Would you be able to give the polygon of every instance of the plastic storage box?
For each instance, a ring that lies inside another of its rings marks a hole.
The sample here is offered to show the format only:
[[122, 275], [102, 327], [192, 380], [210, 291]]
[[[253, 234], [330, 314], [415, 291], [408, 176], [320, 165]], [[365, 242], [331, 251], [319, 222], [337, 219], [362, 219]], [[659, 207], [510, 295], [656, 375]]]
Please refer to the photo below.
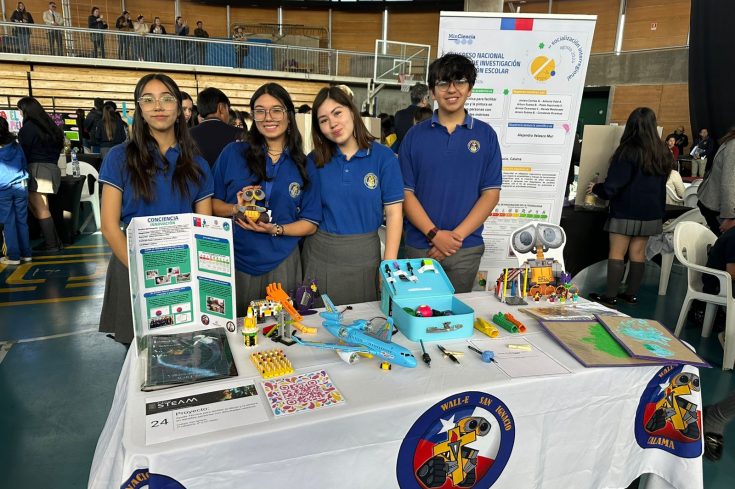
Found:
[[[424, 258], [383, 261], [380, 266], [382, 280], [381, 308], [384, 313], [392, 317], [399, 330], [412, 341], [436, 341], [471, 337], [473, 333], [474, 310], [453, 296], [454, 288], [438, 261]], [[421, 305], [440, 312], [451, 311], [452, 315], [434, 315], [430, 317], [417, 317], [405, 311], [404, 308], [414, 311]]]

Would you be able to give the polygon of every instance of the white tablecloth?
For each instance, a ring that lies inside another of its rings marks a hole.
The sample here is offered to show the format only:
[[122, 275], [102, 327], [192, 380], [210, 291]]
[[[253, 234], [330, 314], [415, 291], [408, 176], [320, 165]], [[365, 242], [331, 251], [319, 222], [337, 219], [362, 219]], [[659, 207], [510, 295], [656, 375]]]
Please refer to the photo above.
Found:
[[[625, 488], [640, 474], [653, 473], [648, 487], [692, 489], [703, 488], [701, 457], [684, 458], [657, 448], [641, 448], [635, 438], [636, 411], [644, 391], [660, 369], [656, 367], [586, 369], [546, 335], [535, 321], [513, 309], [516, 316], [528, 326], [527, 340], [570, 370], [571, 374], [511, 379], [493, 364], [485, 364], [468, 352], [460, 367], [442, 358], [432, 344], [427, 344], [433, 360], [430, 369], [422, 363], [420, 347], [398, 334], [393, 339], [411, 349], [419, 360], [417, 369], [395, 367], [390, 371], [381, 371], [376, 360], [363, 360], [351, 366], [341, 361], [334, 352], [296, 345], [285, 349], [298, 373], [324, 368], [347, 400], [343, 405], [298, 415], [273, 418], [258, 424], [149, 446], [145, 444], [145, 398], [152, 394], [140, 392], [139, 364], [133, 347], [125, 360], [110, 414], [95, 451], [88, 488], [105, 489], [120, 487], [138, 468], [171, 477], [188, 489], [267, 488], [399, 488], [395, 469], [401, 444], [414, 423], [440, 400], [470, 391], [486, 393], [503, 403], [512, 416], [513, 442], [501, 441], [501, 448], [513, 450], [493, 487], [514, 488]], [[483, 317], [498, 311], [512, 310], [484, 292], [458, 296]], [[232, 343], [239, 374], [244, 379], [259, 378], [240, 339]], [[360, 304], [344, 315], [347, 321], [381, 315], [377, 303]], [[448, 348], [466, 350], [466, 340], [440, 342]], [[260, 340], [259, 350], [277, 347], [268, 340]], [[320, 324], [319, 316], [308, 316], [305, 324]], [[480, 479], [474, 487], [489, 487], [487, 480]], [[318, 339], [333, 340], [326, 332], [320, 331]], [[477, 339], [488, 339], [476, 332]]]

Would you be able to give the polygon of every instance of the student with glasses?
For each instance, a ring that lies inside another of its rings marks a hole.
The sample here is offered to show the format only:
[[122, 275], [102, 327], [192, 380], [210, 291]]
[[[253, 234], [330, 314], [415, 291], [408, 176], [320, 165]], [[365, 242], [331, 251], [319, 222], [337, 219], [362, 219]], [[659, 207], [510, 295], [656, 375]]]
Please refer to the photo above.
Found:
[[[378, 300], [378, 270], [381, 259], [396, 260], [401, 237], [403, 218], [403, 182], [397, 157], [390, 149], [376, 141], [366, 128], [352, 99], [339, 87], [322, 88], [313, 103], [312, 134], [314, 151], [309, 157], [315, 161], [322, 189], [321, 200], [323, 219], [318, 232], [306, 239], [304, 246], [304, 277], [316, 280], [321, 291], [328, 294], [335, 305], [351, 304]], [[386, 215], [386, 247], [382, 257], [378, 231]]]
[[134, 96], [136, 103], [131, 140], [112, 148], [103, 162], [99, 179], [102, 184], [102, 232], [113, 253], [108, 268], [99, 331], [114, 333], [116, 341], [128, 344], [132, 342], [133, 332], [126, 237], [120, 226], [121, 220], [126, 228], [132, 218], [137, 217], [195, 212], [208, 215], [212, 214], [213, 183], [209, 165], [199, 156], [187, 128], [182, 108], [182, 95], [176, 83], [166, 75], [155, 73], [142, 77], [135, 88]]
[[496, 133], [490, 126], [467, 113], [464, 105], [470, 96], [476, 79], [476, 69], [472, 61], [462, 55], [449, 53], [431, 63], [429, 70], [429, 86], [439, 107], [431, 119], [420, 123], [410, 129], [401, 144], [399, 157], [404, 180], [406, 224], [406, 254], [408, 258], [429, 257], [440, 261], [457, 293], [468, 292], [472, 289], [484, 249], [482, 234], [484, 223], [498, 202], [502, 182], [500, 149]]
[[[256, 90], [251, 99], [250, 106], [255, 121], [247, 134], [246, 141], [233, 142], [224, 148], [214, 167], [215, 193], [213, 203], [215, 215], [233, 218], [236, 282], [238, 298], [238, 316], [244, 316], [250, 301], [264, 298], [267, 284], [275, 282], [281, 283], [285, 290], [291, 290], [301, 282], [302, 274], [300, 253], [298, 243], [301, 237], [315, 233], [322, 217], [319, 181], [313, 163], [307, 161], [302, 149], [302, 139], [296, 124], [294, 105], [288, 92], [277, 83], [267, 83]], [[261, 207], [270, 211], [270, 216], [257, 210], [251, 207]]]

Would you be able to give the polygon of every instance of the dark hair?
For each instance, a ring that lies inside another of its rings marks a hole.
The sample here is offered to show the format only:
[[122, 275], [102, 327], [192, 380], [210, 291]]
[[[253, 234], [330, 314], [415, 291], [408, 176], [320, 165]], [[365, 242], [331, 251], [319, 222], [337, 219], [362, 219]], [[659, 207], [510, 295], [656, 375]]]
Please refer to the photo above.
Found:
[[118, 118], [116, 112], [116, 107], [114, 103], [109, 101], [104, 104], [102, 111], [102, 122], [104, 130], [108, 140], [111, 141], [113, 140]]
[[363, 122], [360, 114], [351, 97], [341, 88], [336, 86], [322, 88], [318, 93], [312, 105], [312, 130], [313, 152], [316, 165], [319, 169], [331, 160], [336, 151], [336, 144], [325, 137], [321, 131], [318, 118], [318, 112], [320, 107], [326, 100], [330, 99], [347, 108], [352, 115], [354, 128], [354, 136], [360, 149], [366, 149], [370, 147], [371, 142], [376, 139], [368, 130]]
[[9, 125], [7, 121], [4, 117], [0, 117], [0, 145], [6, 145], [15, 142], [16, 138], [14, 134], [9, 131]]
[[239, 118], [239, 116], [237, 112], [231, 106], [228, 111], [229, 119], [228, 123], [234, 126], [235, 121]]
[[206, 117], [216, 112], [220, 103], [223, 103], [229, 107], [231, 105], [228, 97], [220, 90], [213, 87], [209, 87], [199, 92], [196, 103], [199, 113], [202, 117]]
[[297, 113], [308, 113], [311, 111], [311, 107], [307, 104], [302, 104], [298, 109]]
[[391, 134], [395, 132], [395, 121], [394, 116], [386, 114], [380, 114], [381, 124], [381, 138], [382, 142], [385, 142], [385, 138]]
[[475, 65], [470, 59], [463, 55], [454, 53], [448, 53], [433, 61], [429, 66], [428, 83], [431, 90], [434, 90], [437, 81], [450, 81], [459, 80], [463, 78], [467, 79], [470, 88], [474, 87], [477, 76], [477, 71]]
[[182, 91], [181, 93], [182, 97], [182, 103], [184, 100], [188, 100], [192, 102], [192, 115], [189, 120], [187, 124], [188, 127], [192, 127], [197, 124], [196, 118], [197, 114], [196, 111], [196, 107], [192, 98], [187, 92]]
[[103, 107], [104, 101], [102, 98], [95, 98], [93, 104], [95, 109], [101, 111]]
[[419, 103], [426, 98], [429, 94], [429, 87], [422, 83], [417, 83], [411, 87], [409, 92], [411, 103], [415, 105]]
[[[143, 76], [137, 83], [134, 94], [135, 106], [134, 118], [130, 141], [126, 148], [127, 169], [129, 173], [135, 196], [149, 202], [155, 197], [154, 178], [157, 169], [153, 151], [160, 152], [157, 143], [150, 133], [147, 122], [143, 119], [141, 107], [137, 101], [142, 94], [144, 88], [150, 81], [157, 80], [164, 84], [172, 95], [176, 97], [179, 114], [174, 126], [175, 137], [179, 147], [179, 155], [173, 175], [172, 180], [173, 187], [183, 196], [188, 196], [189, 192], [188, 183], [200, 184], [203, 172], [195, 160], [195, 156], [198, 152], [197, 148], [186, 127], [185, 118], [181, 109], [181, 93], [176, 83], [169, 76], [159, 73], [153, 73]], [[166, 171], [167, 165], [165, 157], [161, 155]]]
[[93, 15], [95, 10], [100, 10], [99, 7], [95, 6], [94, 5], [91, 9], [90, 14], [92, 14]]
[[670, 152], [665, 144], [658, 135], [656, 117], [652, 109], [645, 107], [640, 107], [633, 110], [629, 116], [619, 145], [611, 157], [611, 165], [621, 160], [633, 162], [640, 166], [644, 174], [651, 175], [668, 175], [672, 168], [672, 161]]
[[32, 97], [22, 97], [17, 104], [18, 109], [22, 111], [24, 124], [29, 121], [36, 125], [40, 131], [40, 137], [42, 141], [51, 145], [58, 146], [60, 150], [64, 143], [64, 134], [61, 128], [55, 123], [37, 100]]
[[[263, 95], [269, 95], [277, 99], [284, 106], [289, 124], [286, 136], [286, 146], [292, 159], [295, 163], [303, 180], [305, 187], [310, 183], [306, 169], [306, 157], [303, 152], [302, 138], [297, 126], [295, 116], [295, 108], [289, 93], [280, 85], [276, 83], [266, 83], [257, 89], [251, 97], [250, 106], [252, 112], [255, 108], [256, 102]], [[244, 156], [251, 172], [258, 177], [259, 182], [270, 181], [266, 174], [266, 159], [263, 150], [265, 144], [265, 138], [259, 131], [256, 123], [252, 123], [247, 134], [248, 148]]]
[[418, 107], [414, 110], [413, 117], [414, 124], [418, 123], [431, 118], [433, 114], [433, 110], [428, 107]]

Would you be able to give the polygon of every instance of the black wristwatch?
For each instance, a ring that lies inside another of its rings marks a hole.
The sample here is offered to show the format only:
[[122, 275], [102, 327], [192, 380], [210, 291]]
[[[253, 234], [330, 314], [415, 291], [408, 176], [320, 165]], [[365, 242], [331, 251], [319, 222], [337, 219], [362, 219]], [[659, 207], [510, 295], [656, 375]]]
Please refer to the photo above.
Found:
[[429, 242], [431, 242], [439, 231], [436, 227], [433, 227], [431, 230], [426, 233], [426, 236]]

